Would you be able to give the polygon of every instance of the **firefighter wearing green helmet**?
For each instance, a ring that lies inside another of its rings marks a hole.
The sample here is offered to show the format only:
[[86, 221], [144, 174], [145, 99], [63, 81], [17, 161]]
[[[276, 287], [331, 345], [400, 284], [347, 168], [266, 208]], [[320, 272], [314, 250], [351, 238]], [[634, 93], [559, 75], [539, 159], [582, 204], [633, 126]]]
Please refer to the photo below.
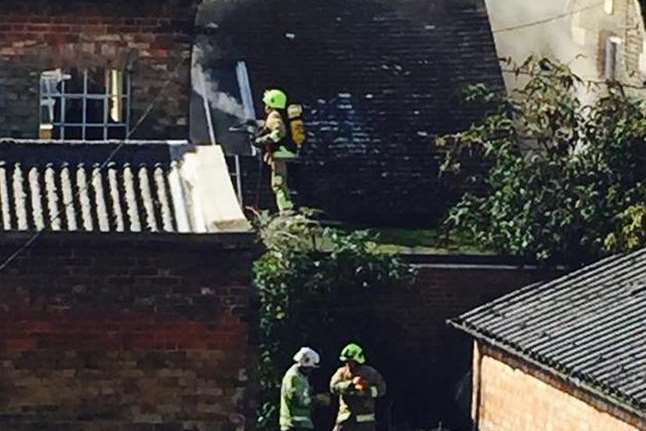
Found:
[[294, 205], [291, 199], [287, 183], [287, 160], [295, 158], [296, 154], [288, 150], [284, 145], [287, 135], [287, 130], [282, 112], [287, 108], [287, 96], [282, 90], [276, 89], [269, 89], [264, 93], [263, 100], [266, 115], [267, 115], [258, 138], [256, 140], [256, 144], [265, 149], [264, 160], [271, 168], [272, 173], [271, 180], [271, 186], [274, 193], [278, 209], [281, 213], [293, 209]]
[[384, 396], [386, 391], [386, 384], [380, 373], [375, 369], [367, 365], [365, 355], [362, 348], [354, 343], [350, 343], [341, 351], [340, 359], [344, 364], [333, 376], [330, 383], [330, 391], [334, 394], [339, 396], [339, 409], [336, 421], [335, 431], [374, 431], [376, 423], [375, 408], [375, 399]]

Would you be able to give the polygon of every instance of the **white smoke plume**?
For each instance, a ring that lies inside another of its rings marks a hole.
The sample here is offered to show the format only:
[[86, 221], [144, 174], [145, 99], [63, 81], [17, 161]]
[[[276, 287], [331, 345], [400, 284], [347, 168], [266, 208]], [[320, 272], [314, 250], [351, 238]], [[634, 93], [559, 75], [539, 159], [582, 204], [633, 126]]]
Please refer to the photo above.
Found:
[[[536, 58], [547, 57], [569, 65], [576, 74], [587, 80], [599, 80], [597, 40], [577, 39], [577, 28], [580, 22], [603, 11], [604, 4], [603, 0], [486, 0], [499, 58], [512, 58], [515, 63], [520, 64], [530, 55]], [[507, 88], [516, 88], [523, 83], [522, 78], [518, 80], [512, 73], [504, 72]], [[592, 39], [591, 34], [587, 39]]]
[[242, 121], [246, 119], [244, 106], [234, 97], [220, 89], [217, 81], [213, 79], [210, 72], [203, 67], [204, 59], [204, 53], [202, 49], [196, 45], [193, 52], [192, 81], [194, 90], [203, 98], [208, 101], [210, 107], [234, 116]]

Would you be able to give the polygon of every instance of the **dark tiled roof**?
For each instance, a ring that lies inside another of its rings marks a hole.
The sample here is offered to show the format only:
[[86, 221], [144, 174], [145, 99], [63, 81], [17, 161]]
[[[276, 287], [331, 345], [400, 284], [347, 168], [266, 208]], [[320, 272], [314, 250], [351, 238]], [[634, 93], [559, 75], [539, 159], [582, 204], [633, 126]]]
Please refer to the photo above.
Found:
[[484, 83], [502, 91], [504, 87], [487, 14], [483, 0], [373, 0], [356, 1], [335, 0], [245, 0], [237, 2], [213, 1], [199, 16], [200, 23], [211, 23], [212, 33], [200, 45], [206, 53], [206, 68], [216, 69], [235, 60], [246, 60], [255, 98], [259, 100], [265, 88], [272, 86], [284, 88], [292, 100], [305, 104], [307, 128], [310, 135], [302, 160], [304, 174], [293, 183], [306, 205], [324, 209], [334, 216], [369, 220], [426, 221], [443, 212], [445, 200], [437, 174], [442, 157], [433, 147], [434, 135], [456, 130], [469, 125], [482, 112], [461, 102], [463, 89], [467, 84]]
[[646, 418], [646, 249], [631, 254], [611, 257], [556, 280], [522, 289], [469, 312], [449, 322], [474, 336], [527, 358], [558, 374], [599, 394], [610, 401], [629, 408]]
[[169, 144], [164, 142], [140, 144], [135, 143], [124, 145], [114, 156], [113, 160], [103, 169], [98, 168], [118, 146], [117, 142], [95, 144], [83, 143], [51, 143], [0, 140], [0, 231], [33, 231], [45, 228], [57, 231], [139, 232], [170, 232], [187, 231], [187, 209], [179, 172], [180, 162], [173, 159]]

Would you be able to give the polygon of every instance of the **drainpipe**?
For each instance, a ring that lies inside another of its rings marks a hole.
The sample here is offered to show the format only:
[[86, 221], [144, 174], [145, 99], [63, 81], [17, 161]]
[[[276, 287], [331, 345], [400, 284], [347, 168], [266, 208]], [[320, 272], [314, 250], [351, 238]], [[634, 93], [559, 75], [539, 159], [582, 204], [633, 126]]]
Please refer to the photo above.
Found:
[[481, 380], [482, 355], [478, 341], [474, 340], [473, 345], [472, 384], [473, 388], [472, 393], [472, 400], [471, 413], [473, 425], [472, 427], [472, 431], [479, 431], [480, 406], [481, 400]]

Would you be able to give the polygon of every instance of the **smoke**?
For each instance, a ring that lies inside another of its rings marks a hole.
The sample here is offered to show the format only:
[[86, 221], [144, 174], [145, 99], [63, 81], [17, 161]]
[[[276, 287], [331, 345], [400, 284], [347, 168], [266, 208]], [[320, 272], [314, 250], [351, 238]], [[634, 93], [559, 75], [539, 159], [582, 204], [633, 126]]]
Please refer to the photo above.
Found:
[[[569, 65], [576, 74], [587, 80], [599, 80], [597, 60], [598, 40], [596, 35], [583, 29], [586, 20], [595, 18], [599, 13], [603, 13], [603, 2], [599, 0], [551, 0], [535, 1], [503, 0], [486, 0], [497, 49], [499, 57], [508, 58], [519, 64], [531, 55], [535, 57], [547, 57]], [[524, 82], [510, 73], [505, 72], [505, 80], [508, 88], [516, 88]], [[535, 25], [525, 25], [540, 21], [546, 21]]]
[[246, 119], [245, 109], [241, 103], [237, 101], [235, 97], [220, 89], [218, 81], [213, 78], [212, 73], [203, 68], [205, 57], [204, 51], [196, 44], [193, 54], [193, 64], [191, 73], [194, 90], [204, 99], [208, 101], [210, 107], [215, 110], [234, 116], [241, 121]]

